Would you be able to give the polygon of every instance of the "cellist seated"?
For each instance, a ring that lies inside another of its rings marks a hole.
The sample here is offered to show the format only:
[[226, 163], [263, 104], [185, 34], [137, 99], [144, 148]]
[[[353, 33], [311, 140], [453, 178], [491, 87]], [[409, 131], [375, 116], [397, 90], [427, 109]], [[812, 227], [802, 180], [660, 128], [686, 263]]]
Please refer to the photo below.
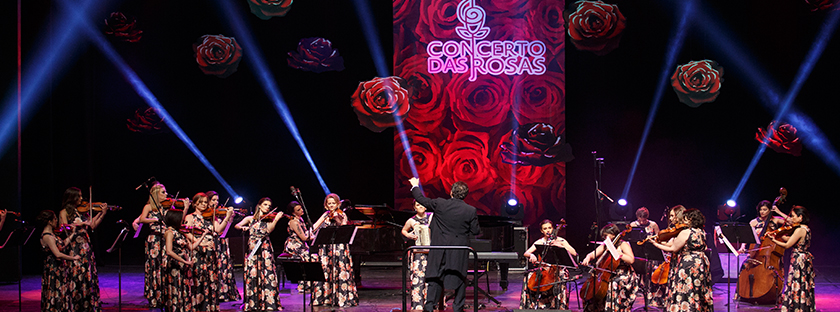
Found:
[[[540, 223], [540, 230], [543, 236], [539, 239], [527, 250], [523, 254], [536, 268], [526, 274], [521, 295], [520, 304], [520, 309], [559, 309], [564, 310], [568, 309], [568, 295], [565, 282], [569, 277], [569, 273], [565, 268], [554, 265], [545, 265], [542, 261], [541, 255], [534, 255], [537, 249], [536, 245], [546, 245], [555, 246], [566, 249], [570, 255], [577, 256], [577, 252], [564, 238], [556, 236], [555, 230], [552, 221], [546, 219]], [[566, 224], [562, 221], [558, 229]]]
[[616, 225], [609, 223], [601, 231], [601, 237], [610, 241], [618, 252], [619, 258], [615, 259], [605, 245], [598, 246], [594, 251], [587, 254], [581, 264], [586, 265], [595, 264], [593, 273], [581, 289], [581, 296], [585, 301], [584, 311], [631, 311], [638, 290], [639, 278], [635, 273], [631, 265], [634, 261], [634, 255], [629, 243], [622, 240], [623, 234]]

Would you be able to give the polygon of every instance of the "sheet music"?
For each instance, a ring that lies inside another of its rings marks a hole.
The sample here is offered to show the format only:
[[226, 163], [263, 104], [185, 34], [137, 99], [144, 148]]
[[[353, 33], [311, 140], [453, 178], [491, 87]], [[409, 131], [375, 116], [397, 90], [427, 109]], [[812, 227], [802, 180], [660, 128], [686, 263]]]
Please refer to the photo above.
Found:
[[[724, 243], [730, 251], [732, 253], [736, 256], [739, 256], [740, 254], [732, 245], [730, 242], [722, 232], [720, 226], [715, 225], [715, 235], [718, 236], [719, 240], [720, 241]], [[755, 234], [755, 231], [752, 232]]]
[[619, 252], [615, 247], [609, 238], [604, 239], [604, 244], [614, 259], [616, 260], [620, 259], [621, 254]]

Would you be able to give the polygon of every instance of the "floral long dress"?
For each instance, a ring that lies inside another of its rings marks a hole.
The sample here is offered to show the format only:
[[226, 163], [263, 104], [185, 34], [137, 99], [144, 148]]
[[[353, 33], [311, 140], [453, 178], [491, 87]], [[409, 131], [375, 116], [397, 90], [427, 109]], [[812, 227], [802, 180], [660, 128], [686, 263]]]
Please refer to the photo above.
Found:
[[795, 312], [815, 311], [815, 271], [813, 265], [813, 256], [809, 251], [811, 239], [811, 233], [809, 227], [804, 227], [806, 233], [794, 247], [792, 251], [790, 266], [787, 279], [786, 289], [783, 295], [781, 311], [786, 312], [788, 311]]
[[[422, 310], [424, 305], [427, 294], [427, 284], [425, 281], [425, 273], [427, 265], [428, 249], [422, 250], [414, 250], [410, 256], [410, 266], [409, 268], [411, 276], [411, 309]], [[430, 215], [427, 214], [423, 217], [413, 216], [411, 220], [424, 226], [429, 227]]]
[[[214, 240], [215, 232], [212, 220], [197, 217], [193, 223], [194, 226], [202, 230], [211, 230], [210, 234], [203, 236], [205, 241], [193, 250], [193, 258], [195, 261], [193, 268], [194, 283], [193, 288], [193, 308], [199, 311], [219, 311], [219, 273]], [[200, 245], [208, 243], [212, 243], [209, 247]]]
[[273, 247], [269, 237], [268, 226], [268, 222], [264, 221], [254, 221], [249, 229], [248, 250], [245, 261], [245, 271], [244, 280], [245, 284], [244, 303], [243, 310], [248, 311], [256, 310], [260, 311], [281, 310], [282, 306], [278, 298], [279, 290], [275, 264]]
[[[299, 237], [295, 231], [290, 228], [288, 230], [289, 235], [284, 245], [284, 252], [298, 257], [303, 261], [315, 261], [310, 258], [309, 246]], [[302, 293], [304, 290], [304, 283], [299, 283], [297, 287], [298, 291]], [[303, 218], [298, 218], [298, 221], [301, 226], [305, 224], [302, 219]], [[304, 229], [304, 234], [308, 235], [309, 231], [306, 229]], [[309, 283], [307, 282], [306, 286], [308, 287]]]
[[[568, 310], [568, 296], [566, 284], [564, 283], [555, 284], [550, 290], [543, 292], [533, 291], [527, 287], [528, 281], [535, 272], [530, 272], [524, 276], [523, 287], [520, 298], [520, 304], [519, 309], [553, 309]], [[561, 268], [556, 271], [555, 280], [565, 280], [569, 278], [568, 270]]]
[[[41, 311], [46, 311], [55, 312], [72, 310], [72, 303], [70, 293], [68, 290], [68, 276], [66, 260], [58, 259], [47, 246], [41, 246], [44, 253], [44, 271], [42, 277], [41, 304]], [[56, 237], [55, 241], [59, 250], [64, 250], [63, 241]], [[53, 233], [42, 233], [41, 237], [48, 235], [55, 236]]]
[[623, 262], [617, 269], [610, 283], [608, 293], [605, 302], [605, 311], [617, 311], [630, 312], [634, 303], [639, 286], [640, 279], [629, 264]]
[[158, 221], [143, 226], [149, 226], [151, 231], [146, 239], [145, 246], [146, 257], [145, 266], [145, 276], [144, 295], [149, 302], [149, 307], [156, 308], [163, 306], [163, 262], [166, 257], [164, 250], [165, 246], [164, 233], [166, 227], [163, 222], [163, 213], [159, 210], [153, 210], [148, 213], [148, 218], [156, 218]]
[[216, 247], [217, 245], [218, 266], [220, 270], [219, 277], [219, 301], [223, 302], [232, 301], [237, 301], [241, 300], [241, 296], [236, 285], [236, 281], [234, 277], [234, 273], [233, 262], [230, 254], [229, 241], [228, 237], [218, 237]]
[[[87, 225], [83, 225], [75, 227], [76, 237], [70, 241], [67, 247], [71, 254], [80, 256], [80, 260], [68, 262], [70, 278], [69, 287], [72, 294], [72, 303], [74, 311], [100, 311], [101, 307], [99, 283], [94, 253], [91, 247], [89, 233], [92, 229]], [[89, 220], [89, 214], [76, 214], [84, 222]]]
[[689, 237], [682, 249], [678, 251], [677, 257], [671, 264], [669, 275], [669, 290], [666, 300], [665, 311], [713, 311], [712, 286], [710, 270], [710, 263], [705, 253], [706, 247], [706, 232], [700, 229], [691, 228]]
[[[173, 258], [166, 256], [163, 261], [164, 283], [163, 287], [164, 293], [165, 311], [170, 312], [193, 311], [192, 296], [193, 296], [191, 284], [193, 279], [192, 270], [189, 266]], [[184, 259], [189, 260], [189, 256], [188, 241], [185, 235], [170, 228], [168, 230], [173, 232], [172, 251]]]
[[[359, 300], [355, 283], [349, 246], [346, 244], [329, 244], [319, 246], [318, 253], [325, 276], [326, 282], [314, 282], [315, 293], [313, 294], [312, 305], [318, 306], [323, 305], [345, 307], [358, 305]], [[329, 218], [324, 222], [328, 226], [335, 225]]]

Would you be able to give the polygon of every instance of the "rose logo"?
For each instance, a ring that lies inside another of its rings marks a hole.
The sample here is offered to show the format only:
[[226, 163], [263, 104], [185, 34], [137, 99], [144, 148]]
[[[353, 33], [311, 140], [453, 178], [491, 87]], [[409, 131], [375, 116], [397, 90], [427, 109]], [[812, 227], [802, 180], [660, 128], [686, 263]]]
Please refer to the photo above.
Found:
[[500, 144], [502, 158], [503, 162], [510, 164], [516, 164], [530, 166], [543, 166], [558, 162], [566, 162], [573, 159], [571, 148], [568, 144], [563, 143], [560, 135], [556, 134], [553, 126], [545, 123], [529, 123], [521, 126], [513, 130], [509, 137]]
[[277, 16], [281, 17], [286, 15], [291, 8], [293, 0], [247, 0], [252, 13], [262, 20], [267, 20], [273, 17]]
[[700, 61], [693, 61], [683, 65], [678, 66], [671, 78], [671, 84], [679, 99], [682, 103], [695, 108], [704, 103], [712, 102], [718, 97], [723, 79], [723, 68], [717, 62], [709, 60], [704, 60]]
[[193, 44], [196, 60], [202, 72], [207, 75], [213, 75], [221, 78], [225, 78], [236, 72], [239, 63], [242, 57], [242, 49], [233, 37], [226, 37], [222, 35], [205, 35], [200, 38], [200, 43]]
[[292, 68], [319, 73], [327, 71], [340, 71], [344, 69], [343, 59], [339, 54], [337, 50], [333, 49], [330, 41], [323, 38], [312, 37], [301, 39], [298, 45], [296, 52], [288, 52], [289, 57], [288, 64]]
[[618, 47], [621, 35], [626, 26], [626, 20], [616, 5], [607, 4], [602, 1], [578, 1], [576, 11], [569, 15], [569, 21], [568, 32], [575, 47], [581, 50], [590, 51], [598, 55], [605, 55]]
[[396, 125], [395, 117], [401, 118], [410, 110], [410, 97], [407, 84], [403, 78], [393, 76], [383, 78], [377, 77], [372, 80], [360, 83], [351, 98], [351, 104], [361, 124], [372, 131], [376, 132], [380, 132], [387, 128]]
[[766, 130], [759, 128], [755, 138], [760, 142], [766, 145], [773, 150], [779, 153], [787, 153], [796, 156], [800, 156], [802, 148], [801, 140], [797, 135], [797, 129], [791, 125], [786, 123], [776, 126], [776, 121], [772, 121], [767, 127]]
[[129, 20], [122, 12], [112, 12], [109, 18], [105, 19], [105, 23], [108, 29], [105, 33], [123, 41], [130, 42], [136, 42], [140, 40], [142, 36], [142, 31], [138, 30], [136, 26], [136, 19]]
[[137, 109], [132, 117], [128, 119], [126, 125], [128, 129], [133, 132], [148, 134], [162, 133], [164, 125], [163, 119], [154, 108], [150, 107], [145, 109]]

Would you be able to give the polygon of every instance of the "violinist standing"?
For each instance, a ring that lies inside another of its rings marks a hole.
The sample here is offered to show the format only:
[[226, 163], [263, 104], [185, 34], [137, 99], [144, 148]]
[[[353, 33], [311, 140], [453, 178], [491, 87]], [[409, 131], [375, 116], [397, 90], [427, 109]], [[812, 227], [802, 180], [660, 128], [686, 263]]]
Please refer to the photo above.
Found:
[[94, 253], [91, 247], [89, 234], [100, 224], [109, 209], [102, 209], [102, 212], [93, 216], [93, 209], [89, 209], [87, 213], [80, 213], [77, 209], [82, 203], [81, 189], [71, 187], [64, 191], [62, 209], [59, 214], [59, 225], [70, 225], [75, 236], [67, 245], [69, 253], [80, 256], [80, 261], [70, 262], [70, 278], [73, 306], [73, 311], [100, 311], [101, 307], [99, 283]]
[[794, 225], [799, 224], [791, 227], [795, 229], [789, 237], [773, 237], [773, 242], [782, 247], [787, 248], [793, 247], [785, 291], [782, 296], [781, 312], [794, 311], [815, 311], [815, 271], [813, 265], [813, 256], [809, 251], [811, 239], [811, 233], [810, 229], [807, 225], [809, 222], [809, 214], [806, 208], [801, 206], [794, 206], [791, 212], [789, 219]]
[[263, 311], [282, 310], [283, 308], [278, 297], [279, 291], [279, 284], [276, 272], [273, 247], [269, 235], [275, 228], [277, 223], [284, 214], [280, 212], [273, 215], [269, 214], [272, 202], [270, 198], [264, 197], [259, 200], [254, 215], [245, 217], [234, 228], [249, 232], [248, 247], [244, 267], [244, 290], [243, 311]]
[[163, 262], [166, 256], [164, 252], [164, 235], [166, 227], [164, 223], [164, 209], [161, 203], [167, 199], [167, 193], [164, 185], [156, 182], [151, 186], [149, 196], [140, 216], [138, 217], [136, 222], [144, 224], [150, 228], [150, 232], [145, 242], [145, 253], [146, 257], [144, 266], [145, 274], [144, 294], [148, 301], [150, 308], [163, 308]]
[[[236, 281], [234, 275], [233, 263], [230, 252], [229, 243], [229, 239], [220, 235], [215, 235], [215, 240], [217, 256], [219, 280], [219, 302], [236, 301], [241, 300], [241, 296], [236, 285]], [[221, 234], [228, 228], [231, 221], [230, 217], [234, 215], [231, 211], [233, 207], [227, 207], [228, 213], [219, 221], [220, 214], [214, 212], [214, 222], [220, 224], [222, 229]], [[219, 195], [214, 191], [207, 191], [207, 195], [209, 199], [208, 206], [211, 209], [219, 208]]]
[[[312, 301], [314, 306], [324, 305], [344, 307], [358, 305], [359, 300], [355, 283], [349, 244], [326, 244], [319, 246], [318, 255], [325, 274], [326, 282], [317, 282], [313, 283], [315, 290]], [[338, 226], [347, 225], [348, 219], [346, 215], [340, 208], [340, 198], [335, 192], [327, 195], [324, 201], [324, 206], [326, 210], [314, 224], [313, 227], [316, 231], [323, 226]]]
[[173, 208], [168, 210], [164, 217], [164, 222], [167, 226], [165, 232], [165, 256], [163, 262], [163, 268], [164, 276], [162, 288], [164, 289], [163, 293], [164, 310], [168, 312], [184, 312], [193, 311], [193, 291], [191, 283], [193, 279], [193, 272], [191, 267], [196, 262], [191, 257], [192, 252], [210, 231], [204, 230], [200, 239], [192, 239], [183, 233], [184, 212], [179, 209]]
[[[478, 235], [480, 231], [476, 212], [476, 208], [464, 202], [469, 190], [467, 183], [459, 181], [452, 184], [449, 199], [440, 198], [432, 199], [425, 197], [419, 187], [419, 178], [413, 177], [408, 180], [412, 187], [411, 192], [415, 200], [434, 212], [435, 216], [430, 224], [431, 246], [469, 246], [469, 235]], [[430, 250], [427, 263], [426, 278], [428, 285], [427, 296], [423, 311], [433, 311], [444, 288], [455, 290], [453, 308], [454, 312], [461, 312], [464, 308], [466, 289], [465, 282], [468, 266], [468, 259], [469, 255], [467, 250], [447, 250], [436, 249]]]
[[[568, 309], [568, 300], [569, 298], [565, 282], [559, 282], [569, 279], [569, 273], [567, 269], [563, 267], [557, 267], [552, 270], [548, 268], [541, 272], [537, 271], [533, 271], [526, 274], [520, 299], [520, 309], [559, 309], [564, 310]], [[553, 237], [554, 233], [554, 225], [552, 221], [545, 219], [540, 224], [540, 230], [543, 236], [532, 244], [532, 246], [522, 254], [532, 263], [537, 263], [539, 258], [534, 253], [537, 249], [536, 245], [549, 245], [563, 248], [572, 256], [578, 256], [576, 251], [563, 237]], [[550, 279], [557, 284], [553, 285], [548, 291], [542, 291], [529, 289], [529, 282], [534, 274], [553, 274]]]
[[[193, 258], [195, 262], [193, 266], [195, 280], [194, 289], [194, 308], [199, 311], [219, 311], [219, 271], [216, 248], [215, 238], [225, 227], [234, 213], [229, 210], [222, 222], [217, 222], [213, 213], [209, 207], [209, 197], [204, 193], [200, 192], [195, 194], [192, 200], [193, 204], [196, 208], [194, 212], [186, 216], [185, 221], [186, 225], [203, 230], [209, 231], [210, 235], [203, 236], [197, 248], [193, 249]], [[186, 233], [187, 237], [194, 236], [190, 233]]]
[[[593, 300], [586, 302], [584, 311], [631, 311], [638, 290], [639, 278], [631, 266], [635, 260], [633, 252], [629, 243], [620, 239], [618, 242], [613, 242], [619, 254], [619, 259], [620, 263], [614, 270], [613, 275], [609, 281], [609, 286], [605, 297], [603, 301]], [[603, 244], [598, 246], [595, 250], [587, 254], [581, 264], [588, 265], [595, 260], [608, 261], [614, 258]], [[621, 232], [616, 225], [611, 223], [604, 226], [601, 231], [601, 237], [613, 241]]]
[[712, 285], [709, 261], [705, 253], [707, 248], [706, 241], [706, 234], [704, 230], [705, 218], [698, 209], [687, 209], [683, 214], [683, 220], [688, 225], [687, 229], [683, 230], [667, 245], [652, 239], [653, 245], [662, 250], [676, 254], [675, 259], [670, 263], [669, 286], [665, 306], [665, 311], [713, 311]]
[[44, 210], [39, 213], [37, 220], [38, 224], [43, 227], [40, 240], [41, 245], [44, 256], [44, 271], [42, 277], [41, 300], [41, 311], [45, 311], [54, 312], [72, 310], [72, 297], [69, 280], [68, 262], [80, 260], [80, 256], [76, 255], [72, 256], [63, 252], [67, 244], [75, 238], [75, 232], [67, 234], [66, 239], [58, 239], [54, 233], [57, 229], [58, 224], [58, 220], [54, 212], [50, 210]]
[[[428, 249], [414, 249], [410, 256], [409, 262], [410, 264], [409, 270], [411, 275], [411, 290], [410, 294], [411, 298], [411, 309], [422, 310], [426, 300], [427, 290], [427, 285], [425, 281], [425, 273], [427, 265]], [[427, 213], [425, 206], [415, 201], [414, 206], [416, 214], [407, 220], [401, 231], [402, 235], [407, 238], [415, 241], [415, 246], [427, 245], [430, 243], [419, 236], [423, 235], [414, 231], [415, 228], [425, 230], [429, 236], [426, 239], [430, 238], [429, 225], [432, 217], [432, 213]]]
[[[308, 242], [312, 240], [311, 231], [307, 228], [302, 216], [305, 214], [302, 206], [298, 201], [291, 201], [287, 206], [286, 211], [286, 215], [290, 218], [287, 230], [289, 235], [284, 245], [284, 252], [298, 257], [303, 261], [318, 261], [316, 260], [310, 259], [310, 252]], [[304, 293], [304, 283], [299, 283], [297, 288], [299, 293]], [[308, 287], [310, 282], [306, 282]]]

